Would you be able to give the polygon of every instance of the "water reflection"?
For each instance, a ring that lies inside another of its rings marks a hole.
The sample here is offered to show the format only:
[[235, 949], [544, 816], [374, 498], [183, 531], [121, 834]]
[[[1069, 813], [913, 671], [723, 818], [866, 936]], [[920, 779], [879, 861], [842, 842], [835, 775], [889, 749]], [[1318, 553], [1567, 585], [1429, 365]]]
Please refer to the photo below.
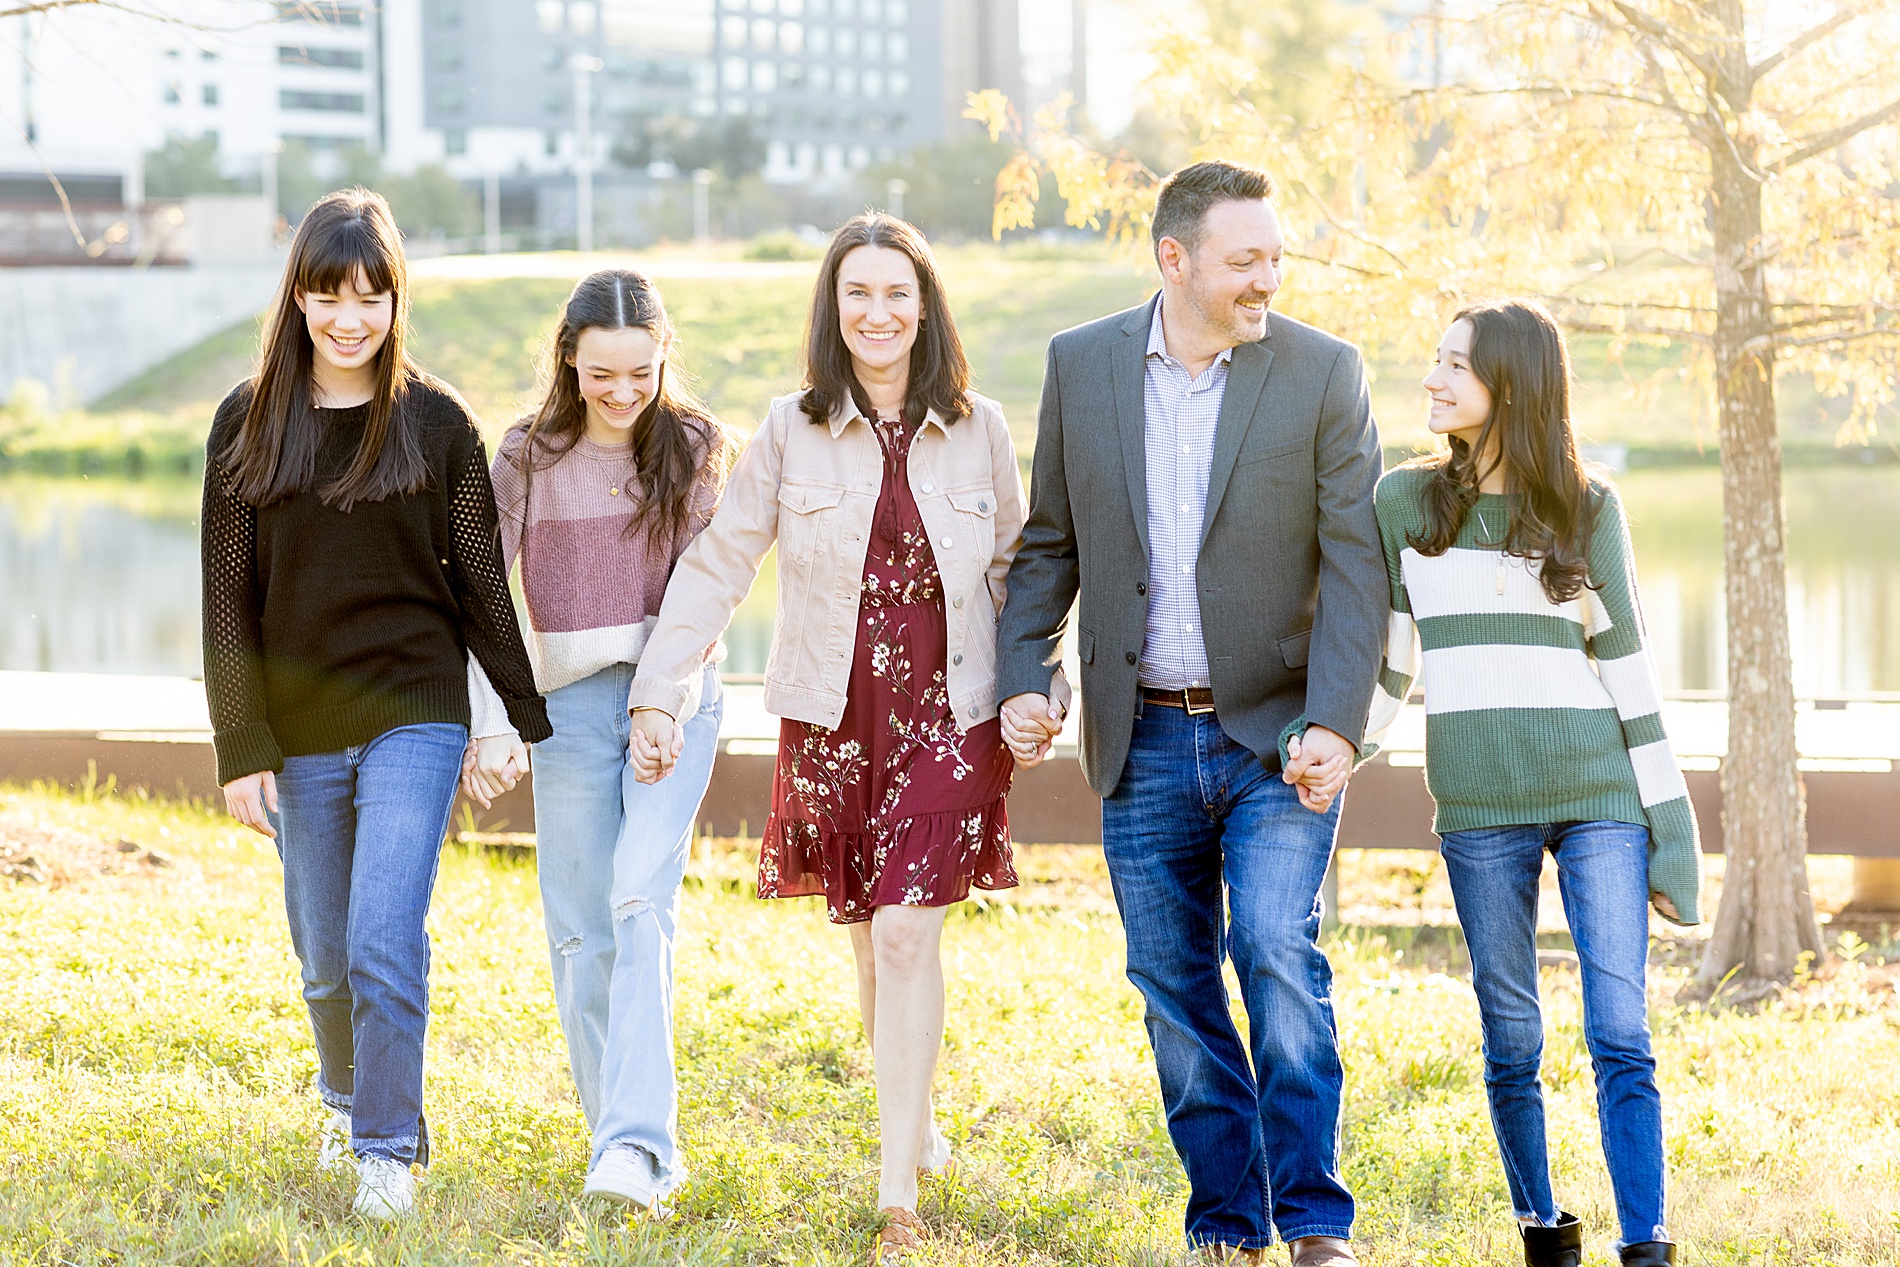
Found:
[[[0, 477], [0, 669], [199, 674], [197, 488], [187, 483], [59, 480]], [[1790, 593], [1797, 693], [1808, 695], [1900, 690], [1900, 507], [1900, 469], [1793, 470], [1786, 479], [1792, 558]], [[1721, 497], [1717, 471], [1633, 471], [1620, 479], [1631, 517], [1646, 610], [1666, 691], [1723, 689], [1725, 657], [1721, 564]], [[760, 673], [771, 633], [773, 581], [770, 562], [728, 633], [730, 672]]]

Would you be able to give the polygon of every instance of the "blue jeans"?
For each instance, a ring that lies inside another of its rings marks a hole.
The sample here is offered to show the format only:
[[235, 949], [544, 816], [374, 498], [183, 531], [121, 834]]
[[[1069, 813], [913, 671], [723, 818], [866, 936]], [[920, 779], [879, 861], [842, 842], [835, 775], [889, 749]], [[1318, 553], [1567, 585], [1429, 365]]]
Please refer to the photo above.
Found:
[[1535, 940], [1540, 875], [1546, 849], [1556, 859], [1561, 896], [1580, 963], [1585, 1041], [1594, 1067], [1601, 1138], [1624, 1244], [1666, 1239], [1661, 1104], [1650, 1045], [1645, 979], [1649, 932], [1648, 831], [1644, 826], [1600, 821], [1510, 826], [1445, 833], [1441, 845], [1459, 917], [1469, 949], [1482, 1025], [1485, 1078], [1494, 1127], [1516, 1216], [1553, 1223], [1558, 1213], [1548, 1167], [1544, 1109], [1539, 1076], [1544, 1037]]
[[319, 1061], [318, 1090], [325, 1104], [352, 1117], [352, 1147], [358, 1156], [428, 1163], [427, 1131], [422, 1118], [424, 1046], [427, 1025], [430, 942], [425, 922], [468, 734], [465, 726], [435, 723], [399, 727], [340, 751], [286, 758], [277, 782], [280, 810], [272, 819], [283, 864], [286, 907], [292, 942], [299, 961]]
[[[1318, 815], [1299, 806], [1295, 790], [1222, 731], [1215, 717], [1149, 704], [1135, 720], [1127, 768], [1103, 808], [1104, 849], [1128, 941], [1128, 977], [1142, 993], [1170, 1134], [1191, 1183], [1185, 1228], [1189, 1242], [1254, 1248], [1311, 1235], [1350, 1237], [1355, 1206], [1339, 1172], [1343, 1072], [1331, 997], [1331, 967], [1316, 943], [1322, 917], [1319, 891], [1332, 853], [1339, 808]], [[1221, 968], [1231, 953], [1249, 1022], [1248, 1047], [1233, 1024]]]
[[548, 710], [555, 734], [535, 747], [533, 760], [539, 875], [556, 1000], [577, 1092], [593, 1134], [592, 1161], [613, 1145], [634, 1145], [650, 1155], [659, 1191], [669, 1191], [679, 1183], [673, 1016], [673, 954], [681, 891], [696, 812], [709, 783], [724, 706], [716, 668], [707, 668], [700, 709], [684, 726], [684, 748], [671, 775], [654, 785], [638, 783], [628, 763], [630, 724], [627, 703], [634, 667], [622, 663], [549, 693]]

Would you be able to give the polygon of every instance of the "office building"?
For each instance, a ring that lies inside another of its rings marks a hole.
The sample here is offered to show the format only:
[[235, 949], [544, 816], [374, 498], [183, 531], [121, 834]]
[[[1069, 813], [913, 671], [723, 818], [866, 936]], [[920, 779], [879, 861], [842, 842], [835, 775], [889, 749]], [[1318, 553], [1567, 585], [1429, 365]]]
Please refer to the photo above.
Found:
[[637, 121], [677, 116], [713, 122], [744, 117], [767, 147], [765, 175], [776, 182], [831, 177], [918, 146], [971, 132], [960, 116], [967, 93], [989, 85], [1020, 94], [1017, 0], [534, 0], [429, 0], [423, 9], [424, 117], [452, 171], [472, 177], [485, 171], [548, 172], [568, 170], [574, 158], [575, 58], [597, 58], [601, 66], [590, 84], [595, 159], [606, 159], [615, 133]]
[[387, 149], [392, 125], [383, 81], [389, 69], [382, 53], [385, 15], [418, 0], [391, 0], [382, 8], [370, 0], [151, 0], [146, 10], [86, 6], [11, 17], [0, 46], [0, 99], [18, 103], [20, 128], [0, 130], [0, 173], [41, 176], [43, 165], [77, 177], [118, 178], [127, 200], [140, 201], [142, 155], [162, 147], [168, 137], [216, 136], [227, 175], [256, 178], [266, 157], [294, 139], [322, 152], [350, 145]]

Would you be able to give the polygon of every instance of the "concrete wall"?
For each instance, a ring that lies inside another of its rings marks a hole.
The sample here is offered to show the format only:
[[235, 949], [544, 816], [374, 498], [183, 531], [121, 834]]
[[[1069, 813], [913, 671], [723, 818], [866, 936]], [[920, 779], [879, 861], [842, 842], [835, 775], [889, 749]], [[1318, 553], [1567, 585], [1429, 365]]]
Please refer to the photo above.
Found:
[[0, 402], [10, 397], [18, 380], [29, 377], [73, 396], [72, 404], [92, 400], [207, 337], [261, 311], [268, 304], [281, 272], [280, 262], [269, 260], [256, 263], [160, 268], [95, 267], [0, 269]]

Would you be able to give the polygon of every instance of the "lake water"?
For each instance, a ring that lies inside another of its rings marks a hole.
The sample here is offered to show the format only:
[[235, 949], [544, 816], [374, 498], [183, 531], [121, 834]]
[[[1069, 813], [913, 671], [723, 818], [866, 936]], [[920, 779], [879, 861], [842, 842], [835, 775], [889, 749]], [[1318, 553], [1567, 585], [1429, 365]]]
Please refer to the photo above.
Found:
[[[71, 480], [0, 476], [0, 669], [198, 675], [200, 668], [196, 484], [168, 481]], [[1791, 553], [1790, 599], [1797, 694], [1821, 697], [1900, 689], [1900, 467], [1793, 469], [1786, 477]], [[1719, 475], [1712, 469], [1630, 472], [1619, 479], [1632, 516], [1643, 596], [1666, 691], [1721, 691], [1725, 664]], [[760, 673], [770, 635], [773, 585], [768, 569], [728, 633], [731, 673]]]

